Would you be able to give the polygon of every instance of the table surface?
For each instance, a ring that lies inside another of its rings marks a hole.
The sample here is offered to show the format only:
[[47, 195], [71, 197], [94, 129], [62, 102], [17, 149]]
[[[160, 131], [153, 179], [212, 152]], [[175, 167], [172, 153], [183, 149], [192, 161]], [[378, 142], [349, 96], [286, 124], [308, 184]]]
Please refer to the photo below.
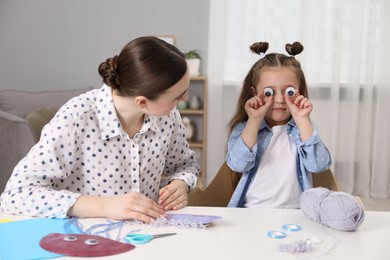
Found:
[[[356, 232], [345, 232], [327, 228], [305, 218], [300, 210], [286, 209], [258, 209], [236, 208], [200, 207], [187, 207], [171, 213], [214, 215], [221, 216], [223, 219], [215, 220], [207, 228], [201, 229], [174, 227], [152, 227], [140, 224], [128, 224], [122, 228], [122, 233], [125, 234], [135, 229], [141, 229], [141, 233], [157, 234], [174, 232], [178, 235], [153, 240], [146, 244], [136, 245], [135, 249], [125, 253], [106, 257], [100, 257], [97, 259], [157, 259], [162, 260], [167, 259], [171, 260], [176, 259], [196, 260], [205, 259], [338, 259], [370, 259], [383, 260], [390, 259], [390, 245], [387, 239], [390, 233], [390, 212], [370, 211], [365, 211], [365, 220]], [[278, 244], [288, 244], [308, 237], [316, 237], [323, 241], [312, 246], [312, 252], [298, 255], [278, 251]], [[268, 237], [267, 233], [272, 230], [283, 231], [282, 224], [295, 224], [301, 226], [302, 230], [295, 232], [287, 233], [287, 237], [283, 239], [273, 239]], [[105, 219], [92, 218], [79, 220], [85, 228], [100, 223], [106, 223]], [[4, 215], [0, 214], [0, 217], [7, 217], [16, 220], [24, 217]], [[62, 259], [85, 259], [87, 258], [63, 257]]]

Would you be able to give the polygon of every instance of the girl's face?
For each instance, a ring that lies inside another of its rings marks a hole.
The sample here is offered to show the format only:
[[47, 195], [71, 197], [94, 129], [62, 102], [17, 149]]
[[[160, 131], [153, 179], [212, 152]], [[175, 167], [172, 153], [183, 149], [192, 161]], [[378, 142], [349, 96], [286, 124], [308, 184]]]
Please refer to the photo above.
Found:
[[155, 100], [148, 102], [148, 113], [151, 115], [160, 116], [164, 116], [169, 114], [172, 109], [174, 109], [179, 101], [184, 101], [188, 99], [189, 75], [188, 69], [183, 77], [174, 85], [168, 89]]
[[265, 120], [270, 127], [277, 125], [284, 125], [289, 121], [291, 114], [285, 101], [285, 98], [290, 98], [293, 102], [298, 95], [299, 97], [299, 85], [298, 80], [295, 73], [293, 69], [288, 67], [271, 67], [267, 68], [263, 68], [260, 74], [259, 80], [256, 89], [257, 94], [261, 97], [263, 101], [267, 101], [270, 97], [268, 96], [273, 95], [273, 100], [271, 105], [265, 116]]

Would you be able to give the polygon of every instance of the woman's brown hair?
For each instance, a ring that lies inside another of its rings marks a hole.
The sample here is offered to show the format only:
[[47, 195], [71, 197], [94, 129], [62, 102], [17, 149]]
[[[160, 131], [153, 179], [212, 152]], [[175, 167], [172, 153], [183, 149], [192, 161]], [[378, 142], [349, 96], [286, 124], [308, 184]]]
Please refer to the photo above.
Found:
[[121, 50], [120, 54], [101, 63], [98, 69], [99, 73], [102, 77], [105, 84], [118, 91], [121, 95], [128, 96], [144, 96], [150, 100], [154, 100], [165, 91], [179, 81], [183, 76], [187, 69], [184, 54], [174, 46], [156, 37], [146, 36], [137, 38], [129, 43]]
[[299, 93], [308, 98], [307, 86], [304, 74], [301, 68], [300, 62], [296, 60], [294, 56], [302, 52], [303, 50], [303, 46], [300, 42], [295, 42], [292, 44], [286, 44], [285, 49], [290, 56], [277, 53], [271, 53], [262, 57], [268, 49], [268, 42], [257, 42], [250, 46], [251, 51], [262, 56], [251, 68], [245, 77], [240, 95], [238, 101], [235, 113], [229, 123], [229, 129], [231, 133], [233, 129], [240, 122], [248, 120], [248, 116], [244, 108], [245, 104], [253, 95], [252, 87], [256, 87], [257, 84], [263, 69], [271, 67], [287, 67], [292, 68], [296, 75], [299, 83]]

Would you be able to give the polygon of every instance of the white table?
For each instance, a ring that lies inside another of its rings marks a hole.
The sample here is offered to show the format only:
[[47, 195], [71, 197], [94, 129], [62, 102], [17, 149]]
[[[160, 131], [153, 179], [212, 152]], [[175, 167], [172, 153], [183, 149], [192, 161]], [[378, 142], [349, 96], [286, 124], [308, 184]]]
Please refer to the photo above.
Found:
[[[272, 209], [217, 208], [211, 207], [187, 207], [181, 210], [171, 213], [178, 213], [212, 215], [217, 215], [223, 218], [215, 221], [205, 229], [187, 229], [175, 227], [151, 227], [143, 225], [127, 225], [122, 230], [122, 234], [140, 228], [143, 233], [157, 234], [159, 233], [176, 232], [178, 235], [153, 240], [147, 244], [139, 245], [134, 249], [126, 253], [107, 257], [102, 257], [98, 259], [149, 259], [168, 260], [183, 259], [187, 260], [218, 259], [324, 259], [356, 260], [365, 259], [385, 260], [390, 259], [390, 212], [366, 212], [365, 219], [363, 223], [356, 232], [344, 232], [322, 227], [318, 224], [305, 218], [300, 210]], [[278, 243], [286, 244], [301, 239], [314, 236], [321, 239], [322, 243], [313, 245], [312, 253], [298, 256], [278, 251]], [[273, 230], [283, 231], [282, 224], [296, 224], [302, 227], [301, 231], [288, 233], [287, 237], [283, 239], [272, 239], [267, 236], [267, 232]], [[98, 223], [105, 223], [105, 219], [83, 219], [79, 220], [85, 228]], [[0, 217], [8, 217], [16, 220], [22, 217], [0, 215]], [[85, 258], [63, 257], [59, 259], [87, 259]]]

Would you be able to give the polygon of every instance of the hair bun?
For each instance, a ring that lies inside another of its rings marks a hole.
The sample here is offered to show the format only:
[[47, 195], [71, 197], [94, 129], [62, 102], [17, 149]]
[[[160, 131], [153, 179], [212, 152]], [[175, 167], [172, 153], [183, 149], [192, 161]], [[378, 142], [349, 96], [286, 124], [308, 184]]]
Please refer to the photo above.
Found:
[[259, 54], [264, 53], [268, 50], [269, 44], [268, 42], [257, 42], [253, 43], [250, 47], [250, 50], [255, 53], [261, 55]]
[[112, 58], [108, 58], [105, 62], [102, 62], [99, 66], [98, 71], [99, 73], [102, 77], [105, 84], [115, 89], [120, 89], [120, 87], [118, 83], [118, 78], [117, 69], [118, 57], [116, 54], [116, 56]]
[[303, 50], [304, 49], [303, 45], [299, 42], [294, 42], [293, 44], [289, 44], [289, 43], [285, 45], [285, 50], [286, 48], [287, 53], [293, 56], [300, 54]]

